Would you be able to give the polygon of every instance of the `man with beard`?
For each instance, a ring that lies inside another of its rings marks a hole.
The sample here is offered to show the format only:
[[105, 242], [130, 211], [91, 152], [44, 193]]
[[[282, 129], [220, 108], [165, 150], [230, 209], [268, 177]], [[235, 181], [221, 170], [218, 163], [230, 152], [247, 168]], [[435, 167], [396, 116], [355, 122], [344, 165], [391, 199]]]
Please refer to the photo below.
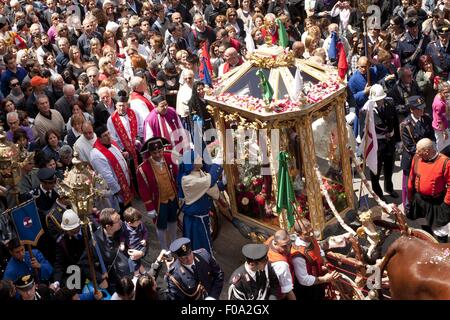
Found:
[[[106, 270], [100, 270], [98, 260], [98, 256], [94, 254], [96, 279], [100, 288], [106, 289], [112, 295], [116, 290], [116, 284], [118, 280], [126, 276], [133, 277], [133, 273], [129, 269], [128, 258], [123, 252], [119, 250], [120, 242], [120, 236], [122, 225], [122, 221], [118, 212], [111, 208], [106, 208], [101, 211], [99, 220], [100, 226], [94, 234], [98, 247], [101, 256]], [[87, 278], [91, 278], [88, 260], [86, 250], [80, 259], [80, 263], [83, 273]], [[132, 260], [136, 260], [142, 258], [144, 252], [131, 249], [127, 251]], [[91, 249], [95, 252], [94, 248]]]
[[78, 153], [78, 158], [82, 161], [90, 163], [90, 153], [97, 138], [92, 125], [91, 121], [84, 121], [82, 128], [82, 134], [76, 141], [74, 145], [74, 151]]

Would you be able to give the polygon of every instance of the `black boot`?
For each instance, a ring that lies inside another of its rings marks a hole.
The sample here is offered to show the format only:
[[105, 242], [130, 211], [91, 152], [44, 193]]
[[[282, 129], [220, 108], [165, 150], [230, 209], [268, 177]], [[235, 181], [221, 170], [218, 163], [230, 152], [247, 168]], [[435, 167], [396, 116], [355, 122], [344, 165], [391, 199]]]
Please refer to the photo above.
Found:
[[437, 239], [439, 243], [447, 243], [448, 241], [448, 235], [444, 236], [439, 236], [441, 237], [437, 236], [436, 239]]

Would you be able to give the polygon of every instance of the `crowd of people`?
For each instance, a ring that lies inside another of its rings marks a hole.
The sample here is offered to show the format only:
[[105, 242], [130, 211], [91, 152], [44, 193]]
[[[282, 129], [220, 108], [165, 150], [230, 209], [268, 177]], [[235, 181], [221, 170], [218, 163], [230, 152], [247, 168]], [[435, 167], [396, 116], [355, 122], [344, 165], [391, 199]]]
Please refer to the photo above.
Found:
[[[373, 115], [378, 145], [376, 169], [370, 172], [373, 190], [383, 200], [400, 197], [393, 187], [392, 177], [396, 152], [402, 152], [401, 163], [403, 174], [402, 201], [409, 218], [425, 218], [424, 227], [444, 243], [448, 240], [450, 197], [446, 187], [450, 182], [450, 144], [447, 115], [447, 97], [450, 92], [450, 1], [416, 0], [389, 1], [374, 0], [370, 3], [380, 8], [380, 17], [368, 26], [368, 35], [364, 37], [363, 13], [357, 1], [315, 0], [192, 0], [141, 1], [137, 0], [12, 0], [0, 2], [0, 122], [7, 140], [17, 144], [27, 152], [21, 168], [18, 202], [35, 199], [44, 231], [36, 249], [25, 251], [5, 213], [0, 218], [1, 265], [5, 265], [0, 284], [1, 299], [100, 299], [106, 295], [119, 300], [173, 299], [178, 300], [219, 298], [224, 285], [224, 273], [215, 259], [209, 225], [209, 211], [226, 183], [219, 161], [206, 164], [189, 146], [196, 129], [214, 128], [214, 121], [206, 109], [205, 90], [209, 84], [205, 72], [214, 80], [242, 64], [253, 50], [267, 43], [278, 44], [280, 23], [286, 29], [290, 48], [296, 58], [307, 59], [314, 63], [336, 65], [335, 42], [342, 43], [348, 63], [347, 119], [360, 143], [365, 139], [368, 101], [374, 104]], [[309, 221], [296, 222], [293, 236], [281, 230], [264, 244], [245, 245], [242, 251], [246, 262], [231, 275], [228, 287], [228, 299], [323, 299], [325, 284], [340, 277], [336, 272], [326, 272], [323, 252], [314, 238]], [[71, 166], [74, 154], [105, 179], [109, 190], [107, 207], [99, 208], [90, 217], [96, 243], [93, 276], [83, 238], [80, 219], [72, 209], [67, 195], [58, 188], [57, 182]], [[151, 267], [141, 262], [149, 247], [149, 232], [142, 221], [144, 214], [154, 220], [161, 253]], [[95, 279], [102, 291], [75, 289], [67, 285], [67, 268], [72, 265], [81, 266], [81, 283]], [[0, 188], [2, 212], [19, 204], [6, 185]], [[165, 261], [167, 291], [157, 287], [158, 274]], [[172, 155], [178, 145], [184, 146], [179, 165], [174, 163]], [[179, 210], [184, 212], [182, 238], [177, 238]], [[136, 200], [142, 200], [145, 212], [136, 209]], [[379, 183], [382, 168], [384, 177], [384, 192]]]

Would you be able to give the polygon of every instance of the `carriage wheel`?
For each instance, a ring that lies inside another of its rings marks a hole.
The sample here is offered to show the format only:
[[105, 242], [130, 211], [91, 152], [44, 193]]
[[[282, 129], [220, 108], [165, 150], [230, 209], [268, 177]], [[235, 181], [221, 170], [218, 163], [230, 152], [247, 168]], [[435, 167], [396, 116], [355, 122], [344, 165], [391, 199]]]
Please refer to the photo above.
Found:
[[411, 236], [418, 238], [431, 243], [435, 243], [437, 244], [438, 242], [431, 234], [421, 229], [411, 228], [410, 227], [411, 232]]
[[365, 298], [361, 290], [357, 286], [355, 282], [347, 276], [341, 272], [341, 278], [331, 283], [327, 287], [326, 294], [326, 298], [330, 300], [364, 300]]

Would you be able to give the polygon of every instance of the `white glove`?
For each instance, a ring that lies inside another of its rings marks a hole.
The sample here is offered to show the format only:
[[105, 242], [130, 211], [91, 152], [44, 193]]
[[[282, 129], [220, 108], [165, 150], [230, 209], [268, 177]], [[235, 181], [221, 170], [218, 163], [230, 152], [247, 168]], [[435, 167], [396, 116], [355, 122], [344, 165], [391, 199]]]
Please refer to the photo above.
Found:
[[157, 217], [157, 212], [154, 210], [150, 210], [152, 211], [148, 211], [147, 214], [149, 218], [153, 219]]

